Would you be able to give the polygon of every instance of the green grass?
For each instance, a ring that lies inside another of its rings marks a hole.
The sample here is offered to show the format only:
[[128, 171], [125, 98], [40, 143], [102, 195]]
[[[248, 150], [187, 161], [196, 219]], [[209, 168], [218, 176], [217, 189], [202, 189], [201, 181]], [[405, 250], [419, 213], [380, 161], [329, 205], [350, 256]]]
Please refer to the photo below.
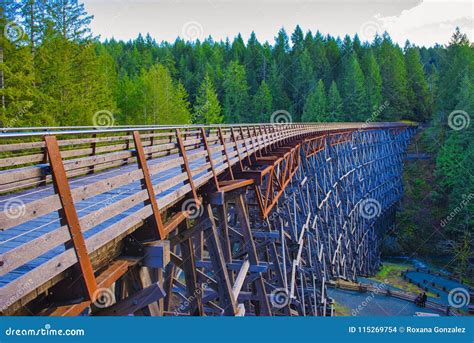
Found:
[[[401, 276], [401, 272], [411, 268], [411, 265], [404, 264], [400, 264], [384, 262], [381, 269], [375, 276], [370, 279], [385, 283], [398, 288], [406, 292], [417, 294], [424, 291], [423, 289], [415, 285], [410, 283]], [[438, 297], [434, 293], [427, 291], [426, 294], [432, 297]]]

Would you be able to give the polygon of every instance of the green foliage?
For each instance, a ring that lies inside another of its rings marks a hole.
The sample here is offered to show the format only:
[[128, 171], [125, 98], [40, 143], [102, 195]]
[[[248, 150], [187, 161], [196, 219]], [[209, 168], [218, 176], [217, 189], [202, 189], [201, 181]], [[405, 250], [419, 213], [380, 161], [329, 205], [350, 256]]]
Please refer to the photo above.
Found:
[[328, 116], [331, 120], [336, 121], [343, 121], [344, 116], [342, 99], [339, 93], [336, 82], [333, 81], [330, 86], [327, 98], [327, 108]]
[[302, 117], [303, 122], [326, 122], [330, 119], [327, 115], [326, 100], [324, 85], [323, 81], [319, 80], [316, 87], [314, 91], [311, 92], [307, 99]]
[[314, 72], [313, 70], [311, 58], [308, 51], [306, 49], [301, 52], [297, 58], [296, 69], [294, 70], [293, 85], [294, 83], [292, 100], [293, 104], [293, 112], [295, 117], [294, 121], [300, 121], [301, 116], [307, 95], [314, 86], [314, 81], [313, 77]]
[[223, 122], [223, 117], [221, 114], [221, 107], [216, 93], [212, 82], [209, 76], [210, 75], [206, 75], [200, 87], [199, 92], [197, 96], [194, 108], [194, 114], [192, 122], [196, 124], [218, 124]]
[[412, 118], [406, 118], [414, 120], [425, 121], [429, 119], [431, 112], [431, 97], [421, 62], [419, 51], [413, 47], [407, 47], [405, 54], [405, 59], [408, 81], [408, 99], [410, 108], [413, 115]]
[[259, 87], [257, 92], [253, 98], [253, 114], [252, 121], [256, 123], [263, 122], [261, 123], [270, 121], [270, 116], [272, 112], [272, 102], [273, 100], [271, 95], [270, 90], [265, 81], [262, 81]]
[[0, 63], [0, 68], [4, 81], [3, 87], [0, 91], [1, 102], [0, 113], [0, 120], [3, 125], [10, 127], [51, 124], [53, 123], [46, 118], [40, 118], [35, 116], [34, 105], [39, 99], [40, 94], [34, 86], [34, 74], [33, 57], [29, 48], [25, 46], [17, 47], [13, 44], [2, 34], [0, 37], [0, 52], [2, 56], [3, 63]]
[[[378, 113], [377, 110], [381, 106], [382, 100], [382, 79], [380, 73], [380, 69], [374, 56], [373, 51], [369, 50], [365, 52], [361, 62], [361, 66], [365, 76], [365, 81], [367, 101], [366, 107], [370, 113]], [[377, 121], [379, 118], [372, 118], [372, 120]]]
[[[474, 179], [472, 172], [474, 165], [472, 157], [474, 153], [472, 115], [474, 111], [474, 50], [465, 36], [457, 30], [454, 35], [449, 46], [445, 49], [438, 48], [431, 56], [429, 51], [422, 50], [423, 54], [415, 47], [408, 45], [405, 52], [406, 67], [408, 76], [410, 106], [414, 116], [428, 117], [431, 110], [427, 97], [436, 97], [431, 127], [423, 132], [418, 139], [416, 146], [418, 150], [432, 154], [432, 158], [427, 161], [414, 161], [409, 163], [405, 169], [405, 194], [403, 202], [403, 212], [397, 215], [399, 226], [397, 236], [403, 250], [408, 253], [416, 253], [422, 255], [445, 254], [450, 262], [446, 267], [465, 280], [473, 280], [473, 271], [472, 267], [474, 224]], [[437, 71], [429, 70], [431, 78], [422, 78], [421, 60], [425, 65], [441, 55]]]
[[141, 123], [152, 124], [169, 124], [190, 123], [191, 119], [191, 115], [189, 109], [189, 104], [187, 100], [187, 94], [181, 83], [176, 84], [174, 83], [168, 70], [162, 64], [158, 64], [151, 67], [148, 71], [143, 70], [141, 77], [141, 84], [143, 88], [143, 95], [142, 102], [143, 110]]
[[368, 112], [366, 96], [365, 80], [356, 55], [354, 52], [347, 52], [342, 59], [342, 71], [339, 76], [339, 87], [343, 101], [344, 117], [344, 121], [365, 121], [368, 117]]
[[226, 123], [250, 122], [251, 120], [249, 113], [249, 106], [248, 85], [247, 85], [245, 68], [236, 61], [232, 61], [227, 68], [224, 77], [224, 81], [223, 85], [224, 89], [224, 119]]
[[403, 118], [414, 118], [409, 106], [407, 90], [408, 90], [407, 73], [403, 53], [401, 49], [397, 45], [393, 45], [391, 39], [385, 34], [378, 52], [378, 62], [382, 79], [382, 98], [390, 104], [383, 112], [382, 117], [383, 120], [399, 120]]

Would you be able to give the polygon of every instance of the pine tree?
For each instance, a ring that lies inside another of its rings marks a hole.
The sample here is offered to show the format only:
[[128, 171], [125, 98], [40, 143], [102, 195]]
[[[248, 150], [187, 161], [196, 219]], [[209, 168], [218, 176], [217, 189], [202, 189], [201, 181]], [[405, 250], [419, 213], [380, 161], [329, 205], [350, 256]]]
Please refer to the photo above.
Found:
[[246, 67], [247, 82], [249, 86], [249, 91], [254, 94], [257, 91], [259, 83], [258, 78], [259, 66], [262, 62], [261, 50], [261, 46], [256, 37], [255, 32], [254, 34], [253, 30], [248, 41], [244, 56], [244, 64]]
[[173, 87], [172, 108], [171, 116], [165, 117], [161, 123], [162, 124], [182, 124], [186, 125], [191, 123], [191, 114], [189, 108], [190, 104], [188, 100], [188, 94], [186, 90], [182, 84], [179, 81], [176, 86]]
[[407, 47], [405, 54], [405, 61], [407, 73], [409, 90], [408, 88], [408, 100], [413, 114], [412, 118], [408, 117], [407, 119], [411, 119], [419, 122], [423, 122], [429, 119], [431, 115], [431, 99], [423, 68], [421, 63], [418, 49], [413, 47]]
[[167, 69], [162, 64], [158, 64], [151, 67], [149, 71], [142, 70], [143, 106], [142, 123], [153, 124], [186, 124], [190, 122], [191, 115], [188, 108], [189, 104], [187, 101], [187, 94], [182, 84], [175, 85]]
[[64, 38], [77, 41], [91, 38], [91, 33], [89, 25], [93, 18], [93, 16], [87, 14], [84, 7], [84, 4], [80, 3], [76, 0], [63, 0], [59, 1], [47, 1], [45, 9], [46, 15], [46, 20], [47, 20], [54, 24], [54, 30], [62, 35]]
[[20, 7], [21, 19], [21, 25], [24, 30], [29, 42], [33, 54], [36, 46], [41, 43], [44, 34], [44, 30], [46, 26], [45, 20], [45, 14], [47, 3], [46, 1], [28, 0], [19, 0]]
[[275, 61], [271, 64], [268, 83], [272, 97], [273, 101], [273, 109], [278, 110], [283, 110], [290, 111], [291, 102], [289, 98], [284, 89], [284, 82], [283, 75], [279, 71], [278, 67]]
[[322, 80], [319, 80], [315, 89], [308, 96], [304, 107], [304, 111], [302, 117], [302, 121], [307, 122], [328, 122], [331, 118], [327, 116], [326, 105], [326, 100], [324, 84]]
[[368, 118], [368, 113], [365, 83], [364, 77], [355, 53], [351, 52], [343, 56], [339, 83], [339, 88], [343, 99], [344, 117], [344, 121], [364, 121]]
[[[373, 53], [370, 49], [363, 54], [361, 62], [361, 67], [363, 71], [365, 78], [365, 82], [367, 98], [367, 108], [370, 113], [379, 113], [379, 109], [381, 105], [382, 101], [382, 79], [380, 73], [380, 69]], [[374, 121], [380, 120], [380, 118], [370, 118]]]
[[378, 62], [382, 79], [382, 98], [390, 104], [383, 112], [382, 119], [391, 121], [398, 120], [401, 118], [411, 118], [412, 114], [409, 106], [407, 90], [408, 89], [407, 74], [405, 66], [403, 53], [398, 46], [394, 46], [389, 36], [385, 34], [382, 42], [380, 46], [379, 58]]
[[340, 95], [335, 81], [333, 81], [330, 86], [327, 98], [327, 110], [329, 121], [343, 121], [344, 116], [343, 109], [343, 104], [342, 99]]
[[248, 110], [249, 106], [248, 85], [247, 85], [245, 68], [236, 61], [232, 61], [227, 68], [224, 77], [224, 107], [223, 105], [224, 113], [224, 122], [229, 123], [250, 122], [251, 120]]
[[322, 35], [318, 31], [315, 38], [314, 48], [314, 52], [312, 55], [313, 62], [313, 66], [315, 73], [315, 79], [321, 79], [324, 81], [326, 88], [330, 85], [332, 78], [331, 70], [327, 56]]
[[257, 92], [253, 98], [253, 116], [252, 118], [254, 123], [264, 122], [268, 122], [270, 118], [272, 111], [272, 103], [273, 99], [269, 89], [265, 81], [262, 81]]
[[35, 78], [33, 62], [33, 56], [30, 49], [25, 45], [16, 45], [7, 39], [5, 35], [0, 35], [0, 44], [2, 51], [3, 58], [0, 62], [0, 68], [2, 80], [2, 84], [0, 88], [0, 95], [2, 100], [0, 106], [0, 126], [17, 127], [21, 126], [48, 125], [55, 124], [51, 117], [38, 112], [38, 106], [41, 101], [41, 95], [34, 85]]
[[303, 49], [304, 37], [303, 31], [299, 25], [298, 24], [295, 28], [295, 30], [292, 34], [291, 36], [291, 40], [293, 44], [292, 49], [292, 53], [297, 53]]
[[296, 68], [294, 72], [293, 81], [293, 98], [292, 96], [293, 104], [293, 110], [295, 117], [294, 121], [299, 121], [301, 117], [306, 98], [309, 92], [314, 86], [315, 83], [314, 78], [314, 72], [312, 66], [312, 61], [310, 56], [307, 50], [305, 48], [298, 57], [298, 61], [295, 61]]
[[329, 36], [328, 36], [326, 40], [326, 47], [325, 45], [326, 56], [331, 67], [330, 74], [330, 79], [333, 80], [337, 80], [338, 78], [338, 72], [339, 68], [336, 67], [339, 66], [339, 65], [341, 57], [341, 53], [339, 47], [338, 41], [336, 41], [333, 37]]
[[193, 123], [198, 124], [217, 124], [222, 123], [224, 118], [221, 114], [221, 107], [216, 93], [212, 81], [207, 73], [200, 86], [199, 90], [194, 107]]

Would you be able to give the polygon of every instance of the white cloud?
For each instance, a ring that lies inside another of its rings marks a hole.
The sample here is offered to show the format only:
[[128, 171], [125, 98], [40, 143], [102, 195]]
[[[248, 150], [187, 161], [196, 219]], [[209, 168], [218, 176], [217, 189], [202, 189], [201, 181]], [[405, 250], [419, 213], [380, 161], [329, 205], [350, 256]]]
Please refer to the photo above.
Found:
[[473, 2], [469, 0], [456, 0], [448, 2], [437, 0], [426, 0], [417, 6], [411, 9], [402, 11], [400, 15], [396, 16], [382, 17], [376, 17], [381, 28], [389, 32], [393, 40], [403, 44], [406, 39], [418, 45], [432, 45], [436, 43], [444, 43], [448, 42], [456, 26], [459, 26], [463, 32], [467, 34], [471, 42], [474, 37], [474, 33], [473, 22], [474, 18], [473, 11]]

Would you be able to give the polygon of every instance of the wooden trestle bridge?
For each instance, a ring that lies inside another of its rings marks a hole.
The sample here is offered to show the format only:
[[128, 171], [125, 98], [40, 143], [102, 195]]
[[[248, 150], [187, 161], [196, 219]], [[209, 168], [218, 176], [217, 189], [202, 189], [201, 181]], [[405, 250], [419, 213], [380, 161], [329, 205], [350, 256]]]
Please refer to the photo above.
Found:
[[401, 172], [405, 150], [417, 127], [403, 123], [338, 123], [334, 124], [285, 124], [202, 126], [150, 126], [95, 128], [89, 127], [5, 129], [0, 135], [0, 308], [3, 315], [296, 315], [328, 316], [332, 314], [332, 306], [326, 292], [326, 281], [335, 278], [353, 279], [358, 275], [370, 275], [377, 270], [379, 263], [377, 244], [378, 233], [393, 225], [395, 208], [402, 194]]

